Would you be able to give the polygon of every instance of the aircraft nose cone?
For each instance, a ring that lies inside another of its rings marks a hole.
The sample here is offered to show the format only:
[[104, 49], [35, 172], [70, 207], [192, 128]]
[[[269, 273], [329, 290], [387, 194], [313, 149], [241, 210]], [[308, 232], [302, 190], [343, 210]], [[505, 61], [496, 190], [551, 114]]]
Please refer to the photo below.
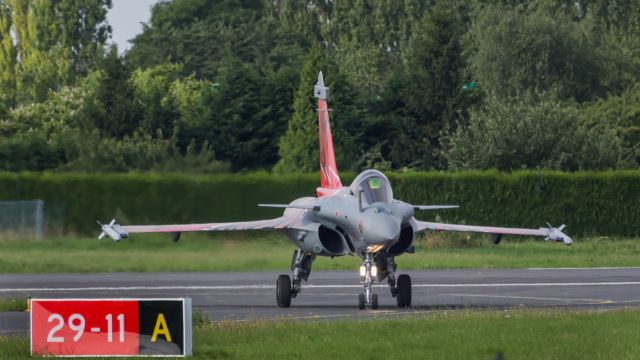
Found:
[[398, 237], [400, 233], [400, 222], [392, 216], [380, 214], [379, 216], [370, 217], [369, 221], [365, 221], [365, 236], [368, 241], [373, 244], [389, 242], [392, 241]]

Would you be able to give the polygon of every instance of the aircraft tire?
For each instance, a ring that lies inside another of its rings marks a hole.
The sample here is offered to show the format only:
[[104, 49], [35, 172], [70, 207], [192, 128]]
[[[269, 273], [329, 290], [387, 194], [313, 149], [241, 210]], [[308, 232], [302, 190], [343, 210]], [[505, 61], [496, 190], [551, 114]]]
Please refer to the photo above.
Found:
[[372, 294], [371, 297], [371, 309], [375, 310], [378, 309], [378, 294]]
[[398, 308], [408, 308], [411, 304], [412, 297], [411, 284], [411, 280], [410, 276], [406, 274], [403, 274], [398, 277], [397, 284], [397, 298], [396, 296], [397, 303]]
[[276, 289], [276, 294], [277, 306], [281, 308], [286, 308], [290, 307], [291, 301], [291, 281], [289, 275], [280, 275], [277, 280]]
[[364, 310], [365, 308], [365, 295], [363, 294], [359, 294], [358, 299], [358, 307], [360, 310]]

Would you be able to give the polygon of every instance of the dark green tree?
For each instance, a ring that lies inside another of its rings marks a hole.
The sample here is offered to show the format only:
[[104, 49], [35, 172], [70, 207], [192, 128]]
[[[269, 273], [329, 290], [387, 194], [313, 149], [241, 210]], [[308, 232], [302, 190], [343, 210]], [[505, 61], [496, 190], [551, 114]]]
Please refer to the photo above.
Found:
[[333, 28], [329, 24], [333, 23], [333, 9], [335, 5], [335, 1], [315, 0], [280, 0], [276, 1], [266, 1], [266, 9], [276, 18], [279, 24], [289, 32], [299, 34], [308, 40], [313, 43], [322, 43], [333, 44], [332, 32]]
[[592, 13], [597, 22], [601, 24], [608, 30], [616, 30], [634, 34], [640, 33], [640, 1], [636, 0], [581, 0], [580, 3], [584, 13]]
[[[317, 116], [315, 111], [317, 107], [313, 97], [313, 86], [316, 82], [319, 69], [326, 69], [327, 65], [323, 49], [319, 46], [313, 46], [305, 60], [299, 79], [299, 85], [294, 98], [293, 114], [288, 123], [287, 132], [280, 138], [279, 149], [280, 160], [274, 169], [279, 172], [312, 172], [318, 169], [319, 160], [318, 131]], [[330, 84], [328, 75], [325, 79], [325, 84]]]
[[441, 134], [466, 115], [467, 108], [473, 99], [472, 95], [463, 92], [465, 62], [463, 58], [461, 41], [467, 27], [467, 8], [463, 6], [451, 6], [447, 3], [439, 1], [425, 11], [424, 16], [412, 14], [411, 18], [415, 20], [412, 35], [404, 41], [400, 53], [402, 62], [385, 68], [388, 72], [379, 87], [379, 91], [367, 96], [359, 96], [360, 101], [366, 100], [360, 107], [365, 111], [362, 128], [357, 141], [363, 143], [365, 148], [363, 160], [372, 166], [379, 162], [382, 168], [413, 169], [443, 168], [445, 164], [439, 152]]
[[17, 61], [17, 50], [14, 44], [11, 32], [13, 27], [12, 14], [11, 9], [5, 1], [0, 1], [0, 88], [2, 91], [0, 94], [0, 107], [7, 108], [15, 105], [16, 93], [16, 77], [15, 73]]
[[[305, 37], [281, 20], [278, 4], [267, 1], [242, 2], [232, 1], [183, 0], [156, 4], [153, 9], [150, 23], [134, 41], [134, 46], [126, 55], [128, 62], [140, 68], [136, 73], [142, 73], [170, 62], [180, 64], [180, 68], [172, 82], [189, 77], [204, 85], [201, 105], [206, 113], [199, 119], [184, 121], [181, 110], [170, 106], [175, 99], [162, 95], [166, 102], [155, 107], [170, 117], [159, 122], [166, 125], [172, 123], [178, 130], [176, 134], [179, 146], [183, 149], [194, 140], [200, 145], [206, 140], [215, 151], [217, 158], [231, 161], [233, 169], [270, 168], [277, 160], [277, 141], [285, 130], [286, 122], [292, 111], [293, 93], [298, 80], [299, 68], [306, 46]], [[149, 118], [159, 118], [161, 114], [153, 114]], [[165, 113], [168, 108], [172, 113]]]
[[275, 109], [269, 105], [274, 94], [269, 93], [271, 87], [263, 82], [257, 69], [251, 65], [242, 63], [239, 59], [229, 58], [221, 70], [221, 74], [216, 81], [219, 85], [216, 90], [210, 94], [210, 98], [207, 103], [212, 110], [209, 121], [211, 145], [219, 159], [228, 160], [231, 164], [232, 170], [252, 169], [272, 166], [277, 160], [277, 141], [279, 134], [283, 133], [286, 123], [285, 119], [277, 119], [273, 117]]
[[178, 0], [180, 1], [161, 2], [153, 6], [150, 22], [139, 36], [133, 39], [133, 46], [127, 54], [127, 60], [136, 67], [146, 68], [166, 63], [166, 62], [183, 64], [183, 75], [195, 74], [197, 78], [215, 78], [226, 56], [231, 55], [247, 63], [252, 62], [255, 56], [256, 44], [261, 39], [270, 38], [275, 41], [279, 35], [278, 32], [260, 28], [261, 21], [265, 18], [266, 11], [263, 1], [248, 1], [226, 0], [221, 1], [203, 0]]
[[[125, 65], [122, 58], [118, 54], [117, 46], [112, 46], [101, 65], [100, 78], [100, 84], [93, 99], [94, 103], [86, 109], [88, 118], [93, 120], [95, 127], [108, 136], [120, 139], [126, 135], [132, 135], [138, 128], [141, 121], [142, 111], [140, 102], [136, 101], [135, 90], [130, 81], [131, 72]], [[145, 104], [151, 106], [156, 104]]]
[[357, 111], [353, 97], [355, 93], [349, 84], [342, 75], [336, 65], [327, 60], [327, 50], [318, 45], [311, 48], [305, 60], [301, 70], [299, 84], [294, 97], [293, 113], [289, 119], [286, 133], [280, 138], [279, 147], [280, 160], [274, 169], [278, 172], [313, 172], [319, 170], [319, 137], [317, 107], [317, 100], [313, 96], [313, 88], [317, 82], [319, 70], [323, 72], [325, 84], [330, 88], [329, 104], [332, 135], [335, 151], [336, 161], [339, 169], [350, 169], [360, 155], [360, 151], [354, 143], [354, 135], [362, 124], [358, 118]]
[[632, 168], [637, 168], [640, 164], [640, 106], [640, 82], [633, 87], [624, 92], [620, 95], [611, 95], [604, 99], [600, 99], [580, 109], [580, 118], [583, 124], [589, 128], [597, 128], [604, 125], [612, 127], [621, 139], [623, 152], [622, 166]]
[[463, 91], [465, 62], [462, 55], [462, 37], [466, 29], [463, 17], [466, 9], [453, 7], [444, 1], [437, 1], [435, 5], [429, 10], [411, 38], [406, 51], [406, 59], [400, 89], [401, 99], [405, 106], [404, 115], [396, 125], [398, 136], [392, 143], [392, 159], [397, 166], [405, 166], [414, 164], [423, 169], [443, 167], [439, 152], [439, 137], [465, 115], [468, 100]]
[[604, 77], [599, 53], [595, 51], [593, 37], [589, 36], [589, 22], [576, 22], [561, 14], [550, 14], [545, 7], [531, 7], [526, 10], [490, 5], [481, 11], [474, 25], [470, 30], [467, 45], [468, 49], [472, 49], [470, 61], [471, 71], [477, 79], [480, 86], [501, 96], [512, 96], [525, 91], [546, 91], [555, 87], [560, 89], [559, 95], [565, 98], [572, 98], [581, 102], [606, 94], [600, 80]]

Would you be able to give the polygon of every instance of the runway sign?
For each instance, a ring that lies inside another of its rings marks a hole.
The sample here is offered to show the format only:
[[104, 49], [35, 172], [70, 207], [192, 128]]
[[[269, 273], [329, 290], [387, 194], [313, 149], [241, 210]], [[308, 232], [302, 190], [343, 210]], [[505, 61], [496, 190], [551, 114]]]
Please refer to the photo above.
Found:
[[192, 354], [191, 298], [181, 298], [179, 299], [32, 299], [30, 316], [31, 348], [31, 355], [66, 356], [184, 356]]

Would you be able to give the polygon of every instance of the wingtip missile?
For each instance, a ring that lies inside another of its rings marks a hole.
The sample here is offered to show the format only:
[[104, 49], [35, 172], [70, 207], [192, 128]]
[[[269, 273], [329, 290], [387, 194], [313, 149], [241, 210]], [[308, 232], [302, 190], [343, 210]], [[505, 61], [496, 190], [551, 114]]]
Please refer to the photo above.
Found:
[[572, 245], [573, 241], [571, 237], [570, 237], [561, 231], [565, 228], [564, 224], [557, 228], [555, 228], [548, 224], [549, 225], [548, 232], [549, 230], [548, 236], [544, 239], [547, 240], [552, 240], [558, 242], [563, 242], [566, 246]]
[[117, 224], [115, 219], [111, 219], [113, 220], [108, 224], [101, 224], [98, 220], [97, 222], [101, 227], [102, 231], [97, 239], [101, 239], [108, 235], [113, 241], [117, 242], [124, 238], [126, 238], [129, 234], [118, 224]]
[[314, 88], [314, 97], [315, 97], [319, 99], [326, 100], [328, 99], [329, 91], [328, 87], [325, 86], [322, 71], [320, 71], [318, 76], [318, 80], [317, 83]]

